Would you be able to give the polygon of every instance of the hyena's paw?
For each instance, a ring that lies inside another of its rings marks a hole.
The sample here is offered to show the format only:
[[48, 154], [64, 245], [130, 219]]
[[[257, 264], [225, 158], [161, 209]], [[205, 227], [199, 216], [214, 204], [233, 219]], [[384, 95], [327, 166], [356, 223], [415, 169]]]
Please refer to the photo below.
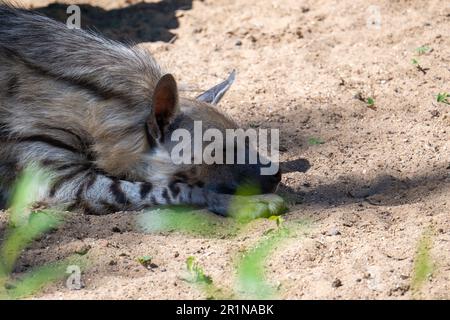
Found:
[[286, 212], [288, 208], [283, 198], [277, 195], [273, 194], [264, 194], [266, 195], [246, 196], [242, 196], [236, 197], [236, 199], [230, 206], [230, 210], [229, 215], [236, 217], [239, 220], [250, 220], [265, 217], [265, 218], [276, 215], [280, 215]]

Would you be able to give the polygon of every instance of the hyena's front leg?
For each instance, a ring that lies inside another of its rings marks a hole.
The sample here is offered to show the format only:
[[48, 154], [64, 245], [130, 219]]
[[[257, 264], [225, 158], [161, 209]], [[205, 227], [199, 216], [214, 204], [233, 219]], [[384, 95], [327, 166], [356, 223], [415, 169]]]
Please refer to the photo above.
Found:
[[20, 156], [19, 166], [25, 167], [29, 160], [45, 168], [51, 173], [52, 181], [43, 200], [51, 205], [64, 206], [70, 210], [77, 209], [83, 209], [86, 213], [103, 214], [127, 210], [139, 210], [158, 205], [179, 204], [187, 204], [205, 207], [218, 214], [226, 216], [236, 214], [237, 206], [244, 204], [254, 212], [255, 217], [282, 213], [284, 206], [283, 200], [275, 195], [265, 195], [249, 197], [242, 197], [225, 194], [219, 194], [203, 188], [197, 184], [188, 183], [176, 179], [167, 183], [133, 182], [117, 179], [97, 170], [88, 162], [71, 151], [47, 145], [51, 142], [48, 138], [46, 142], [28, 141], [37, 139], [29, 139], [23, 141], [14, 148], [13, 153]]
[[153, 184], [149, 182], [132, 182], [110, 177], [93, 169], [75, 165], [67, 172], [56, 177], [48, 193], [51, 202], [68, 204], [68, 209], [72, 210], [77, 208], [82, 209], [87, 213], [96, 214], [103, 214], [128, 210], [139, 210], [159, 205], [182, 204], [194, 205], [207, 208], [215, 213], [225, 216], [239, 214], [239, 210], [244, 207], [247, 214], [254, 218], [279, 214], [283, 213], [286, 207], [282, 198], [276, 195], [238, 196], [216, 193], [205, 189], [197, 185], [193, 185], [182, 182], [163, 184]]
[[206, 206], [206, 198], [203, 189], [196, 186], [190, 186], [186, 184], [177, 184], [177, 187], [172, 186], [158, 185], [147, 182], [133, 182], [122, 180], [99, 173], [92, 169], [86, 169], [86, 170], [60, 176], [55, 179], [53, 185], [48, 192], [49, 202], [59, 204], [63, 203], [68, 206], [68, 210], [81, 209], [87, 213], [94, 214], [104, 214], [121, 211], [132, 211], [139, 210], [159, 205], [182, 204], [192, 204], [202, 206]]
[[59, 177], [49, 192], [49, 196], [57, 203], [63, 203], [70, 204], [68, 209], [82, 208], [86, 213], [97, 214], [103, 214], [128, 210], [139, 210], [159, 205], [186, 204], [205, 207], [218, 214], [225, 216], [239, 214], [242, 205], [245, 209], [247, 218], [265, 217], [283, 213], [286, 208], [283, 199], [276, 195], [236, 196], [216, 193], [195, 185], [184, 183], [170, 183], [166, 185], [158, 185], [147, 182], [132, 182], [113, 178], [104, 174], [98, 173], [91, 169]]

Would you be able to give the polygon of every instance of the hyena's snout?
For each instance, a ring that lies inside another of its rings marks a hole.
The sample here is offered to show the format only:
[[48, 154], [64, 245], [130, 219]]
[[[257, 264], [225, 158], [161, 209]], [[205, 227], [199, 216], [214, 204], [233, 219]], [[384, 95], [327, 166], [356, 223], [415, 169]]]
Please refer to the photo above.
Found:
[[271, 193], [275, 192], [281, 180], [282, 176], [281, 170], [278, 170], [275, 174], [271, 175], [261, 175], [259, 179], [259, 183], [262, 193]]
[[257, 165], [258, 166], [247, 166], [246, 170], [239, 175], [238, 180], [239, 180], [238, 185], [249, 185], [255, 187], [258, 192], [264, 194], [271, 193], [275, 192], [282, 178], [282, 174], [280, 169], [276, 170], [275, 173], [268, 173], [261, 170], [261, 166]]
[[204, 180], [206, 189], [223, 194], [234, 194], [243, 192], [245, 194], [266, 194], [275, 192], [281, 180], [282, 174], [281, 170], [278, 168], [274, 173], [261, 171], [261, 165], [254, 165], [237, 164], [233, 165], [216, 165], [209, 168], [208, 173]]
[[247, 180], [248, 183], [256, 185], [256, 186], [260, 191], [261, 189], [261, 193], [274, 193], [277, 189], [278, 185], [280, 184], [281, 178], [281, 170], [278, 170], [275, 174], [259, 175], [258, 178], [257, 177], [255, 181]]

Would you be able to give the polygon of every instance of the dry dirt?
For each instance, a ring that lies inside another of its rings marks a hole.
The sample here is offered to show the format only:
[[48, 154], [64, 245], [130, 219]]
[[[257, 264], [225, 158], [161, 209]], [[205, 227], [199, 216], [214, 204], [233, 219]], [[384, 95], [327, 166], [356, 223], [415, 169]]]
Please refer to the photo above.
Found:
[[[130, 39], [149, 48], [164, 67], [174, 73], [188, 96], [216, 83], [234, 68], [238, 74], [236, 83], [223, 100], [221, 108], [246, 126], [281, 128], [281, 160], [295, 166], [297, 159], [307, 158], [312, 167], [305, 173], [293, 171], [284, 175], [280, 192], [295, 202], [285, 216], [285, 224], [307, 221], [305, 227], [280, 245], [267, 261], [267, 280], [277, 288], [276, 297], [285, 299], [371, 299], [450, 298], [450, 131], [450, 105], [435, 102], [438, 92], [450, 91], [450, 3], [445, 1], [376, 0], [372, 1], [226, 0], [185, 1], [139, 4], [134, 0], [87, 1], [83, 7], [86, 19], [107, 35], [120, 40]], [[273, 221], [255, 220], [237, 235], [221, 232], [222, 218], [217, 218], [217, 234], [203, 236], [176, 232], [142, 233], [136, 227], [134, 213], [120, 213], [101, 217], [70, 214], [67, 222], [58, 230], [43, 237], [23, 253], [16, 267], [17, 275], [33, 267], [69, 256], [84, 246], [91, 246], [85, 256], [91, 263], [82, 276], [85, 288], [71, 292], [61, 281], [47, 287], [34, 297], [46, 299], [189, 299], [206, 298], [205, 293], [183, 280], [186, 257], [195, 256], [215, 284], [222, 288], [233, 288], [236, 257], [264, 237], [268, 229], [276, 227]], [[433, 271], [420, 288], [413, 290], [414, 262], [419, 241], [424, 232], [430, 233]], [[64, 13], [65, 5], [48, 7], [49, 1], [24, 1], [29, 5], [55, 17]], [[150, 255], [158, 267], [148, 270], [135, 260], [144, 255]], [[367, 22], [372, 15], [370, 5], [378, 6], [381, 19], [381, 27]], [[419, 54], [415, 49], [421, 46], [430, 47], [429, 53]], [[370, 96], [376, 101], [374, 107], [369, 107], [363, 100]], [[411, 63], [414, 57], [425, 70], [421, 71]], [[3, 213], [0, 222], [4, 228], [7, 216]], [[321, 139], [322, 144], [311, 143], [310, 138]]]

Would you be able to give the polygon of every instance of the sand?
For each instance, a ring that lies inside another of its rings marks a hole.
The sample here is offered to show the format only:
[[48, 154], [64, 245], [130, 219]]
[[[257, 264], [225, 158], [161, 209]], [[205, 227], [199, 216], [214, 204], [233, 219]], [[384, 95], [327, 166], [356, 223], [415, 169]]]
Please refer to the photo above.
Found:
[[[219, 106], [244, 126], [279, 128], [281, 132], [281, 161], [295, 163], [299, 159], [307, 159], [312, 167], [306, 172], [290, 172], [283, 176], [280, 194], [288, 196], [292, 204], [283, 224], [290, 227], [298, 225], [298, 230], [278, 246], [266, 261], [268, 283], [274, 286], [276, 299], [450, 299], [450, 158], [449, 154], [450, 106], [436, 101], [438, 92], [450, 91], [450, 4], [444, 1], [364, 1], [232, 0], [174, 1], [172, 6], [155, 2], [137, 5], [137, 1], [85, 1], [86, 19], [99, 22], [99, 31], [119, 40], [130, 39], [147, 47], [164, 67], [175, 75], [186, 95], [194, 95], [220, 81], [233, 69], [237, 69], [237, 81]], [[226, 219], [213, 217], [216, 225], [214, 234], [202, 235], [171, 231], [144, 233], [136, 225], [136, 213], [120, 213], [99, 217], [71, 213], [64, 225], [35, 242], [20, 256], [15, 271], [15, 276], [40, 265], [65, 258], [85, 247], [90, 265], [82, 273], [83, 289], [70, 291], [62, 280], [47, 286], [31, 298], [48, 299], [203, 299], [209, 295], [185, 280], [187, 257], [194, 256], [216, 285], [226, 292], [234, 290], [236, 275], [235, 265], [239, 255], [270, 235], [268, 230], [278, 228], [273, 220], [255, 220], [237, 233], [228, 232]], [[414, 286], [416, 252], [423, 234], [429, 234], [432, 270], [420, 286]], [[54, 15], [64, 13], [57, 7], [47, 7], [49, 1], [24, 1], [28, 5]], [[136, 259], [149, 255], [157, 267], [146, 269]], [[430, 48], [423, 55], [415, 50], [421, 45]], [[7, 214], [1, 214], [0, 228], [4, 230]], [[413, 64], [412, 59], [418, 60], [423, 72]], [[374, 106], [366, 104], [368, 98], [374, 98]]]

